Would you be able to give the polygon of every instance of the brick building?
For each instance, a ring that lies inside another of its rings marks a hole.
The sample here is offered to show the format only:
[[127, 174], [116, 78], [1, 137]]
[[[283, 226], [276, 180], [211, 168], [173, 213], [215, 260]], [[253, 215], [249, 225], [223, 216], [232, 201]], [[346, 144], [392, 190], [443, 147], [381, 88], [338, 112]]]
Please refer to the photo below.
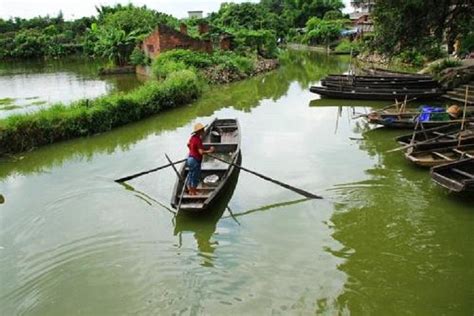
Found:
[[[196, 39], [188, 35], [186, 25], [182, 24], [180, 27], [180, 32], [168, 26], [161, 24], [147, 37], [142, 41], [141, 48], [148, 57], [153, 58], [163, 52], [174, 49], [180, 48], [211, 53], [213, 49], [212, 44], [210, 40], [204, 40]], [[200, 33], [209, 31], [207, 26], [199, 26]]]

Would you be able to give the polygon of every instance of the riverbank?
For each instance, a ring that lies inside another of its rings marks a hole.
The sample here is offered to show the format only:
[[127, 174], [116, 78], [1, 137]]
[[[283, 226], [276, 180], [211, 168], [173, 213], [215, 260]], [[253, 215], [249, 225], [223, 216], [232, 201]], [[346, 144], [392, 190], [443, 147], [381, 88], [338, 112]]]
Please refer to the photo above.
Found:
[[208, 67], [201, 70], [186, 67], [169, 69], [164, 77], [159, 80], [151, 80], [144, 85], [126, 93], [117, 93], [90, 100], [86, 99], [74, 102], [68, 105], [59, 103], [48, 108], [32, 113], [12, 115], [0, 121], [0, 155], [9, 154], [33, 150], [38, 147], [61, 141], [79, 137], [89, 136], [108, 131], [116, 127], [143, 119], [167, 109], [188, 104], [200, 97], [206, 82], [211, 84], [226, 83], [251, 77], [257, 74], [275, 69], [278, 65], [278, 60], [257, 59], [248, 72], [237, 71], [237, 67], [232, 68], [224, 65], [213, 67]]

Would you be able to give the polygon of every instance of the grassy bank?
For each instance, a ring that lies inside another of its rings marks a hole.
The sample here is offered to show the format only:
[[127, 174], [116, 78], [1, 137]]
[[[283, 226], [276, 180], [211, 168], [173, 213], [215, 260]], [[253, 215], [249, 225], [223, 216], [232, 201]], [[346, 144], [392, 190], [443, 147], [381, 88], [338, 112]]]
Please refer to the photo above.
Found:
[[69, 105], [58, 104], [35, 113], [20, 115], [14, 115], [0, 121], [0, 153], [13, 153], [30, 150], [43, 145], [82, 136], [86, 136], [107, 131], [111, 129], [152, 115], [166, 109], [189, 103], [200, 96], [202, 89], [202, 83], [194, 72], [187, 70], [180, 70], [172, 73], [163, 81], [151, 81], [131, 92], [126, 94], [117, 94], [101, 97], [94, 100], [82, 100]]

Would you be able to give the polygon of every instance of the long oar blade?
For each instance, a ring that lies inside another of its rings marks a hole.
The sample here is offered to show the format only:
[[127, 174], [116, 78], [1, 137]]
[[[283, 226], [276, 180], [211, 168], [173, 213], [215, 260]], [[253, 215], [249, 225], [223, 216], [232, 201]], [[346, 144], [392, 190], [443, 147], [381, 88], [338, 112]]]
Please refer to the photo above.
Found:
[[241, 166], [231, 162], [229, 162], [213, 155], [209, 154], [207, 154], [211, 157], [215, 159], [223, 162], [238, 168], [242, 170], [252, 174], [270, 182], [274, 183], [283, 187], [299, 194], [308, 198], [317, 199], [322, 199], [322, 197], [301, 189], [294, 187], [290, 185], [274, 179]]
[[115, 182], [117, 182], [121, 183], [141, 176], [167, 168], [176, 164], [182, 163], [183, 162], [187, 160], [185, 159], [184, 159], [174, 162], [145, 171], [128, 176], [118, 179], [115, 180]]

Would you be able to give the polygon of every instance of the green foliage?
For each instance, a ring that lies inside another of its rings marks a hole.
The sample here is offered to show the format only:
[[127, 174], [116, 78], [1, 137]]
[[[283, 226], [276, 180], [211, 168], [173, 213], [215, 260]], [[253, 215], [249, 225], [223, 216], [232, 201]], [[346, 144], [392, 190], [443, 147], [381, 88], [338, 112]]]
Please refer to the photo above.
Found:
[[348, 39], [342, 39], [334, 49], [334, 51], [340, 53], [344, 53], [359, 52], [362, 50], [362, 45], [360, 42], [356, 41], [351, 41]]
[[344, 27], [346, 20], [322, 20], [318, 18], [314, 17], [309, 19], [306, 25], [307, 31], [303, 39], [304, 42], [308, 44], [322, 44], [329, 45], [330, 42], [335, 40], [340, 37], [340, 34]]
[[144, 6], [138, 7], [131, 4], [125, 5], [118, 5], [112, 6], [101, 6], [97, 8], [98, 18], [86, 17], [71, 21], [64, 21], [61, 13], [56, 17], [38, 17], [27, 20], [19, 18], [6, 20], [0, 19], [0, 58], [58, 57], [79, 52], [83, 52], [90, 55], [106, 57], [116, 64], [121, 65], [128, 63], [133, 49], [138, 42], [155, 27], [161, 23], [167, 24], [176, 27], [179, 23], [177, 19], [165, 14], [149, 9]]
[[14, 115], [0, 121], [0, 147], [5, 152], [19, 152], [27, 150], [43, 145], [76, 137], [85, 136], [107, 131], [114, 127], [129, 123], [159, 112], [159, 111], [188, 103], [197, 98], [201, 93], [201, 84], [194, 72], [187, 70], [182, 70], [173, 73], [165, 80], [161, 82], [151, 81], [127, 94], [119, 94], [103, 97], [93, 100], [82, 100], [67, 106], [59, 104], [35, 113], [19, 115]]
[[137, 46], [135, 46], [130, 56], [130, 63], [133, 65], [143, 65], [143, 66], [152, 64], [151, 63], [151, 61], [149, 57], [145, 55], [145, 53]]
[[305, 26], [308, 20], [312, 17], [323, 18], [327, 12], [333, 11], [340, 12], [344, 5], [341, 0], [301, 0], [297, 1], [291, 0], [261, 0], [261, 4], [272, 12], [276, 14], [283, 19], [288, 27], [296, 27], [301, 28]]
[[470, 53], [470, 52], [474, 51], [474, 31], [471, 31], [462, 38], [461, 43], [461, 53], [466, 54]]
[[7, 20], [0, 19], [0, 58], [19, 58], [58, 57], [79, 52], [81, 48], [81, 42], [87, 28], [83, 26], [93, 20], [93, 18], [83, 18], [73, 21], [64, 21], [61, 13], [56, 17], [36, 17], [28, 20], [19, 18], [14, 18]]
[[277, 54], [277, 49], [276, 36], [274, 32], [267, 30], [262, 30], [254, 31], [256, 30], [239, 29], [238, 31], [234, 31], [233, 34], [235, 36], [234, 41], [236, 45], [235, 49], [239, 51], [244, 52], [248, 51], [257, 53], [261, 56], [268, 58], [275, 58]]
[[429, 72], [435, 75], [437, 75], [441, 73], [444, 69], [461, 66], [462, 64], [461, 62], [455, 59], [450, 58], [446, 58], [439, 62], [437, 62], [433, 64], [429, 67]]
[[184, 62], [179, 61], [175, 61], [163, 58], [164, 59], [156, 59], [152, 64], [152, 71], [156, 78], [159, 79], [165, 79], [169, 75], [174, 72], [182, 70], [189, 69], [189, 65], [188, 67]]
[[264, 5], [247, 2], [238, 4], [236, 3], [223, 3], [220, 8], [220, 10], [216, 13], [211, 14], [210, 19], [210, 23], [215, 27], [226, 30], [241, 30], [239, 29], [253, 30], [270, 29], [275, 31], [280, 36], [284, 36], [287, 30], [286, 22], [276, 14], [271, 12]]
[[410, 49], [412, 50], [406, 50], [401, 52], [401, 53], [396, 56], [402, 63], [410, 64], [416, 66], [422, 66], [424, 63], [424, 58], [422, 54], [422, 53], [415, 49]]
[[227, 52], [217, 51], [211, 54], [206, 53], [180, 49], [167, 51], [161, 54], [152, 62], [152, 69], [155, 76], [160, 79], [166, 78], [173, 73], [185, 69], [189, 69], [193, 70], [198, 69], [204, 69], [210, 67], [219, 67], [224, 70], [245, 74], [250, 74], [254, 69], [254, 62], [249, 58], [237, 54], [233, 52], [225, 51]]
[[161, 22], [161, 16], [154, 11], [144, 7], [136, 7], [131, 4], [125, 6], [117, 5], [114, 7], [104, 7], [98, 8], [99, 14], [99, 22], [91, 25], [89, 39], [93, 48], [94, 55], [105, 57], [118, 66], [122, 66], [128, 63], [135, 46]]
[[323, 19], [326, 20], [336, 20], [343, 19], [343, 15], [341, 11], [337, 10], [330, 10], [332, 11], [327, 11], [324, 15]]
[[[459, 34], [467, 34], [472, 28], [474, 12], [474, 6], [464, 4], [467, 2], [448, 0], [430, 0], [426, 1], [414, 0], [393, 1], [389, 0], [377, 0], [373, 14], [375, 30], [375, 37], [371, 45], [372, 49], [388, 55], [411, 54], [406, 51], [414, 50], [422, 52], [426, 59], [438, 58], [442, 55], [440, 48], [445, 36], [445, 31], [449, 30], [447, 39], [449, 46], [453, 45], [455, 37]], [[413, 55], [406, 59], [414, 59], [418, 62], [420, 58], [413, 58]]]

